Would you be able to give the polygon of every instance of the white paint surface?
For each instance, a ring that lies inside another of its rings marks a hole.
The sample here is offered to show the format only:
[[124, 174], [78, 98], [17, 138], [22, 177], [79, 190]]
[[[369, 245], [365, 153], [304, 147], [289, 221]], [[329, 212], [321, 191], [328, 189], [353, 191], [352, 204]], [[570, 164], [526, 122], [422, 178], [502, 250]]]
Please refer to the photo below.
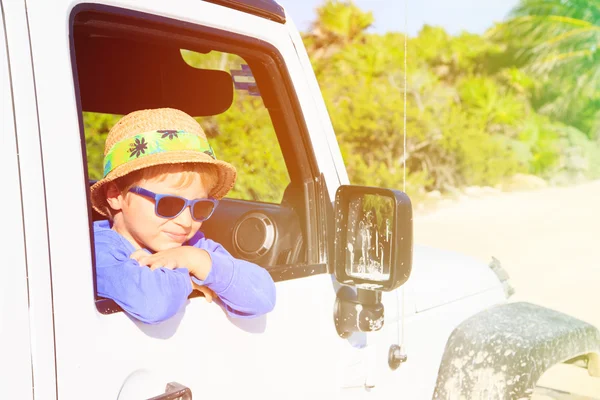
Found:
[[4, 33], [4, 18], [0, 15], [0, 159], [0, 169], [2, 176], [2, 194], [0, 198], [3, 232], [0, 239], [0, 247], [2, 255], [2, 277], [0, 285], [0, 387], [4, 391], [8, 388], [21, 399], [27, 400], [33, 398], [28, 302], [27, 277], [27, 269], [25, 253], [23, 218], [21, 203], [20, 179], [13, 107], [8, 58]]

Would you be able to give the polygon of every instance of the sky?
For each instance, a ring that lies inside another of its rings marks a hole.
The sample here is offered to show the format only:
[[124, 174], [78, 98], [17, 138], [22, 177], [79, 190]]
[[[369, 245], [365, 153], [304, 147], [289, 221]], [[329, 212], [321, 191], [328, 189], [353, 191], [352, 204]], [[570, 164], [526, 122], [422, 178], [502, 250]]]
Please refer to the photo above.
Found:
[[[409, 34], [413, 36], [417, 34], [421, 27], [425, 24], [444, 27], [449, 33], [454, 35], [464, 31], [481, 34], [496, 22], [501, 21], [518, 2], [518, 0], [355, 0], [356, 4], [364, 10], [373, 11], [375, 22], [371, 30], [377, 33], [383, 33], [389, 31], [405, 31], [405, 8], [408, 16], [407, 26]], [[308, 29], [315, 15], [314, 9], [321, 4], [323, 0], [277, 0], [277, 2], [285, 8], [300, 31], [304, 31]]]

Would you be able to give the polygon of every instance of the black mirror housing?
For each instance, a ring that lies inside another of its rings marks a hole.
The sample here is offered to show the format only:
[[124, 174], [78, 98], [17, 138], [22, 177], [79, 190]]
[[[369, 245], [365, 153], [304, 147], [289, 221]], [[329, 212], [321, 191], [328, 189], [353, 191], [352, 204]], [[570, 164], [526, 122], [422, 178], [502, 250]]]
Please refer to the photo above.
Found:
[[348, 185], [342, 185], [337, 189], [335, 207], [335, 259], [334, 275], [340, 283], [363, 289], [382, 291], [390, 291], [399, 287], [407, 281], [412, 270], [413, 234], [412, 205], [408, 196], [403, 192], [391, 189]]

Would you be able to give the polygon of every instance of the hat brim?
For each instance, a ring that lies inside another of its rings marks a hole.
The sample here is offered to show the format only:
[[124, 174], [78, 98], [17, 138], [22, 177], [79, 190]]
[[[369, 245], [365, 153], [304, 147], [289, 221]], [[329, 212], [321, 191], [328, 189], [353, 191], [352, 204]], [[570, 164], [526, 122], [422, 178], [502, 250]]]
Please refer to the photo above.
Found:
[[218, 180], [217, 184], [208, 195], [220, 200], [232, 189], [236, 179], [237, 173], [235, 167], [226, 162], [214, 159], [208, 155], [197, 151], [187, 150], [180, 151], [167, 153], [159, 153], [137, 158], [115, 168], [108, 175], [91, 186], [91, 200], [93, 208], [102, 215], [109, 217], [105, 191], [103, 189], [106, 184], [124, 176], [132, 172], [153, 166], [171, 164], [194, 163], [211, 164], [217, 166], [218, 174]]

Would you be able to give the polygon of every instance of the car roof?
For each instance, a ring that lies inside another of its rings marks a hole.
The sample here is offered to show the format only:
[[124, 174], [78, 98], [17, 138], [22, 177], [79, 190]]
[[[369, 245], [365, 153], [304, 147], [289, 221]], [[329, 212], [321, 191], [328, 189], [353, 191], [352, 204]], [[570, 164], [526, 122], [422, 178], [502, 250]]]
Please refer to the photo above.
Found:
[[285, 23], [286, 19], [283, 7], [273, 0], [203, 0], [205, 1], [241, 11], [250, 14], [275, 21], [281, 23]]

